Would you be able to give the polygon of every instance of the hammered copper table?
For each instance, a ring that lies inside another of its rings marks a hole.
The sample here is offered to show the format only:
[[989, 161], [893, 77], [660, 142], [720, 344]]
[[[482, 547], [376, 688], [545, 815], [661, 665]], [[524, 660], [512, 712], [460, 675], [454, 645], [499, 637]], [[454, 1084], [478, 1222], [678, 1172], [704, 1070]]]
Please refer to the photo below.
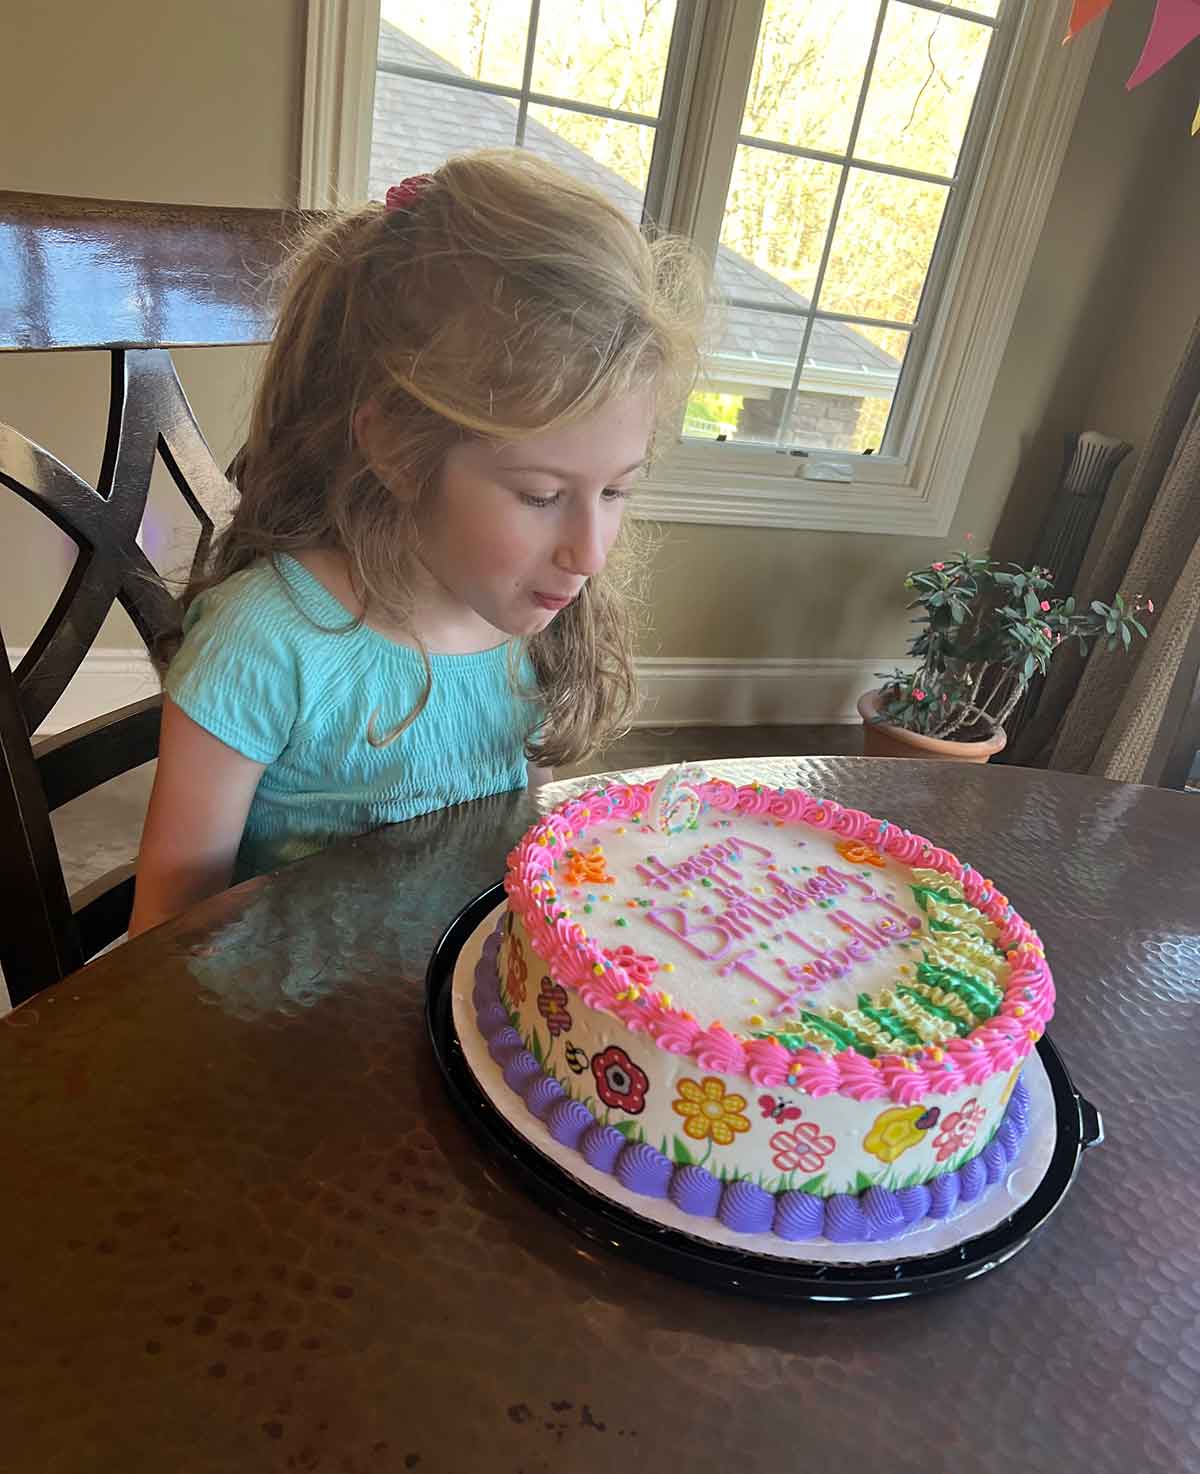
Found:
[[499, 877], [506, 850], [536, 814], [530, 795], [504, 795], [385, 830], [228, 893], [106, 956], [12, 1015], [1, 1028], [0, 1469], [47, 1474], [277, 1470], [441, 1471], [878, 1471], [947, 1474], [1200, 1469], [1200, 1175], [1197, 1171], [1200, 941], [1200, 800], [1182, 794], [1012, 768], [856, 759], [767, 763], [767, 774], [887, 816], [980, 862], [1042, 933], [1060, 990], [1051, 1036], [1108, 1129], [1059, 1209], [1012, 1261], [958, 1290], [880, 1305], [776, 1307], [676, 1282], [588, 1243], [533, 1203], [490, 1161], [449, 1103], [424, 1030], [423, 977], [432, 945], [460, 907]]

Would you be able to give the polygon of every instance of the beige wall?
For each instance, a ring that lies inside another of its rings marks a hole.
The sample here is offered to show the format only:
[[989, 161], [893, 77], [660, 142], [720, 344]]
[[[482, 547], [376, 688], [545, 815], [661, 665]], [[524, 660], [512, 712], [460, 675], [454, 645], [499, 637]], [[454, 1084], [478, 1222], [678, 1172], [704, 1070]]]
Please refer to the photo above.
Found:
[[[1141, 439], [1182, 346], [1197, 235], [1200, 140], [1189, 141], [1183, 68], [1170, 69], [1131, 95], [1122, 86], [1144, 38], [1150, 0], [1132, 0], [1109, 14], [1062, 173], [1001, 367], [950, 541], [969, 530], [986, 545], [1015, 486], [1005, 537], [1021, 552], [1057, 473], [1062, 431], [1089, 423]], [[24, 55], [6, 79], [6, 108], [27, 126], [0, 130], [0, 178], [10, 187], [130, 198], [263, 205], [295, 200], [305, 7], [300, 0], [212, 1], [204, 6], [133, 0], [102, 7], [66, 0], [42, 20], [26, 13], [19, 23]], [[900, 582], [907, 568], [936, 556], [946, 544], [928, 539], [664, 524], [655, 566], [654, 626], [644, 652], [675, 657], [875, 657], [902, 653], [908, 632]], [[52, 363], [0, 358], [0, 415], [43, 442], [90, 479], [99, 464], [106, 368], [99, 356], [79, 355]], [[0, 537], [17, 576], [0, 582], [0, 623], [10, 644], [25, 644], [51, 604], [68, 562], [65, 550], [25, 509], [0, 506]], [[250, 356], [229, 349], [179, 353], [180, 375], [220, 460], [239, 442]], [[128, 647], [136, 641], [122, 618], [105, 626], [105, 643]], [[1181, 169], [1191, 180], [1191, 199], [1179, 201]]]
[[[11, 189], [111, 198], [249, 206], [291, 205], [297, 200], [305, 0], [105, 0], [65, 0], [58, 4], [9, 6], [0, 33], [5, 63], [0, 118], [0, 184]], [[0, 417], [46, 447], [93, 484], [99, 468], [109, 388], [107, 354], [0, 355]], [[0, 491], [0, 625], [8, 646], [26, 645], [49, 611], [73, 559], [73, 547], [7, 491]], [[181, 350], [175, 361], [197, 416], [221, 464], [238, 442], [254, 354], [245, 350]], [[110, 617], [100, 637], [103, 644], [131, 649], [140, 643], [122, 611]], [[178, 496], [160, 467], [151, 494], [164, 522], [173, 520]]]

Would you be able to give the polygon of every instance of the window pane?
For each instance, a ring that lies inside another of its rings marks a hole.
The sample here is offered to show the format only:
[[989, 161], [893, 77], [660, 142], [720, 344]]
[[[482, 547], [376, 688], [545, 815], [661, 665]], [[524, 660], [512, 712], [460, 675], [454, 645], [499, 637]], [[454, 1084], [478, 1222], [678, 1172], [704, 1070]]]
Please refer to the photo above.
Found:
[[416, 65], [439, 67], [439, 62], [465, 76], [518, 88], [522, 80], [529, 22], [529, 0], [381, 0], [381, 59], [385, 54], [383, 49], [384, 33], [389, 26], [405, 35], [411, 55], [405, 59]]
[[655, 128], [541, 105], [529, 106], [525, 144], [531, 150], [605, 192], [615, 202], [628, 207], [630, 218], [639, 223], [654, 140]]
[[879, 449], [909, 334], [817, 319], [814, 323], [804, 370], [785, 425], [784, 416], [806, 325], [805, 317], [746, 308], [726, 307], [718, 317], [717, 349], [709, 358], [701, 381], [689, 399], [683, 435], [707, 440], [723, 434], [727, 440], [854, 452]]
[[516, 140], [517, 106], [500, 97], [381, 72], [377, 73], [368, 186], [369, 198], [382, 199], [388, 187], [409, 175], [434, 170], [453, 154], [480, 147], [513, 146]]
[[[814, 399], [822, 389], [831, 395], [835, 387], [841, 393], [829, 402], [813, 427], [825, 437], [815, 442], [831, 449], [879, 452], [910, 336], [907, 331], [817, 320], [809, 344], [801, 384]], [[793, 439], [801, 439], [803, 420], [799, 405], [792, 417]]]
[[[977, 14], [994, 18], [998, 16], [1004, 0], [952, 0], [955, 8], [970, 11]], [[894, 4], [898, 0], [893, 0]]]
[[[737, 149], [720, 243], [794, 293], [799, 293], [807, 306], [813, 292], [841, 171], [840, 167], [741, 144]], [[759, 291], [772, 295], [773, 284], [765, 281]]]
[[888, 9], [855, 148], [855, 156], [931, 173], [951, 175], [954, 171], [993, 29], [903, 4], [891, 4]]
[[842, 203], [819, 305], [822, 309], [913, 322], [948, 195], [948, 187], [852, 168]]
[[586, 24], [582, 24], [579, 0], [541, 0], [531, 90], [617, 110], [657, 116], [676, 7], [674, 3], [649, 3], [645, 0], [605, 0], [605, 4], [587, 6]]
[[[716, 350], [706, 362], [702, 378], [689, 402], [684, 433], [711, 436], [716, 432], [700, 428], [704, 419], [714, 419], [714, 408], [723, 407], [722, 424], [729, 440], [776, 442], [783, 405], [802, 346], [806, 320], [801, 316], [727, 306], [715, 314], [719, 330]], [[707, 396], [725, 396], [723, 406], [708, 403]]]
[[843, 151], [847, 145], [878, 12], [878, 0], [766, 0], [741, 131], [745, 135], [825, 151]]

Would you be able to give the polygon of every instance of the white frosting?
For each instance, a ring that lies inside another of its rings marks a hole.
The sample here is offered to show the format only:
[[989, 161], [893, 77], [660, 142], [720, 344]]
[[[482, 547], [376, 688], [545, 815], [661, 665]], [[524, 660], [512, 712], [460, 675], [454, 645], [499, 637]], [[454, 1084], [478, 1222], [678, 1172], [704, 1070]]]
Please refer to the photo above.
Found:
[[[764, 1026], [779, 1028], [801, 1010], [854, 1009], [862, 992], [872, 995], [912, 978], [928, 924], [913, 899], [910, 870], [867, 846], [795, 824], [781, 826], [760, 816], [726, 818], [707, 810], [695, 828], [673, 836], [631, 824], [578, 835], [575, 847], [586, 856], [599, 844], [611, 881], [565, 882], [568, 860], [554, 867], [562, 906], [603, 947], [631, 946], [675, 968], [656, 975], [656, 982], [706, 1026], [718, 1020], [735, 1033], [749, 1033]], [[870, 853], [875, 863], [856, 863], [846, 855]]]

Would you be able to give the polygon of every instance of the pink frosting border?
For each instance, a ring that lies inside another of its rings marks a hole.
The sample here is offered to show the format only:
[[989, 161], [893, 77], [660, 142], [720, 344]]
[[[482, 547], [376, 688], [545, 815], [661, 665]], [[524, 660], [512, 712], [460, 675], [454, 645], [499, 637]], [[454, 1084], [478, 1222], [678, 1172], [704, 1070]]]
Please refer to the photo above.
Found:
[[1053, 1012], [1055, 989], [1038, 936], [987, 879], [951, 854], [905, 829], [796, 789], [774, 789], [755, 784], [739, 787], [718, 778], [702, 786], [703, 797], [713, 810], [806, 824], [870, 843], [909, 866], [935, 869], [955, 878], [969, 901], [1001, 928], [1000, 942], [1011, 968], [999, 1012], [969, 1034], [918, 1055], [887, 1055], [873, 1059], [852, 1048], [833, 1053], [789, 1049], [774, 1040], [744, 1039], [718, 1023], [705, 1027], [660, 994], [626, 997], [633, 979], [573, 918], [549, 914], [532, 888], [554, 878], [549, 866], [582, 829], [634, 819], [646, 812], [654, 786], [619, 784], [566, 801], [530, 829], [510, 855], [504, 884], [509, 902], [556, 981], [576, 991], [585, 1005], [616, 1017], [633, 1033], [644, 1033], [666, 1052], [692, 1057], [701, 1068], [727, 1075], [743, 1075], [757, 1085], [776, 1087], [790, 1082], [814, 1097], [837, 1093], [860, 1101], [887, 1098], [906, 1106], [932, 1094], [950, 1094], [1010, 1069], [1029, 1054]]

